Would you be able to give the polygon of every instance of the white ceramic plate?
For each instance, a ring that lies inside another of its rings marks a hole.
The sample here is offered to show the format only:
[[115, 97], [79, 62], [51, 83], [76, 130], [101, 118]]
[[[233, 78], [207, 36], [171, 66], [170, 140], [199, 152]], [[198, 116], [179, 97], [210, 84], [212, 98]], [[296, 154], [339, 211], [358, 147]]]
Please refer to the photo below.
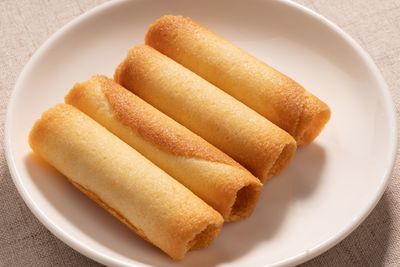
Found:
[[193, 266], [228, 266], [293, 265], [309, 259], [332, 247], [355, 229], [374, 207], [384, 191], [394, 162], [396, 129], [393, 105], [386, 86], [375, 65], [367, 55], [352, 39], [336, 26], [319, 15], [295, 3], [283, 1], [203, 1], [111, 1], [92, 10], [65, 26], [49, 39], [33, 56], [21, 74], [11, 97], [6, 124], [6, 145], [9, 167], [19, 192], [31, 210], [49, 230], [66, 243], [87, 256], [107, 265], [161, 266], [175, 266], [179, 265], [142, 240], [75, 189], [61, 175], [33, 157], [27, 142], [28, 131], [42, 112], [60, 101], [75, 82], [84, 80], [96, 73], [111, 75], [131, 45], [142, 42], [147, 26], [162, 14], [181, 14], [190, 16], [213, 29], [238, 45], [292, 77], [329, 104], [332, 109], [332, 118], [323, 133], [314, 143], [299, 150], [295, 158], [284, 172], [267, 184], [253, 216], [245, 221], [226, 225], [220, 236], [208, 249], [190, 252], [181, 264]]

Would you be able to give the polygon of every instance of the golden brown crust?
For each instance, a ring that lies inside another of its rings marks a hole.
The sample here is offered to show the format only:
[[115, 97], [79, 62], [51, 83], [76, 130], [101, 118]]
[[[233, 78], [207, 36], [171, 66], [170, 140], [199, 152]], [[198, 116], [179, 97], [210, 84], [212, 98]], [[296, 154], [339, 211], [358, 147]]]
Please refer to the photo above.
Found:
[[150, 241], [174, 259], [182, 259], [187, 250], [197, 246], [206, 246], [218, 233], [223, 221], [222, 217], [218, 213], [187, 189], [154, 165], [133, 149], [80, 111], [69, 105], [61, 104], [42, 114], [41, 118], [35, 124], [30, 133], [29, 140], [31, 146], [34, 151], [72, 181], [78, 188], [141, 236]]
[[[172, 119], [165, 115], [158, 115], [154, 116], [154, 110], [143, 104], [144, 101], [107, 77], [101, 75], [97, 75], [92, 77], [89, 83], [96, 83], [100, 85], [104, 94], [106, 97], [114, 114], [119, 121], [133, 130], [146, 140], [157, 146], [159, 149], [178, 156], [201, 159], [209, 161], [218, 162], [234, 166], [243, 167], [222, 152], [185, 128], [175, 127], [175, 121], [171, 122]], [[66, 102], [73, 105], [78, 102], [83, 91], [78, 89], [69, 91], [71, 92], [66, 96]], [[77, 88], [85, 85], [77, 84]]]
[[330, 118], [331, 112], [329, 106], [323, 102], [315, 96], [307, 92], [305, 93], [307, 102], [303, 110], [300, 124], [297, 129], [298, 143], [299, 145], [311, 143], [320, 133], [323, 129]]
[[[76, 107], [94, 119], [165, 171], [201, 198], [220, 213], [226, 221], [232, 221], [242, 219], [250, 215], [254, 208], [262, 184], [248, 171], [224, 153], [200, 137], [156, 109], [113, 81], [104, 76], [97, 75], [85, 82], [76, 84], [65, 98], [66, 102]], [[245, 187], [247, 195], [237, 193]]]
[[[269, 171], [273, 170], [274, 174], [278, 173], [288, 162], [293, 155], [296, 147], [294, 139], [287, 133], [244, 105], [195, 74], [148, 46], [140, 45], [130, 49], [127, 58], [120, 65], [115, 74], [116, 81], [161, 111], [174, 119], [202, 137], [226, 153], [245, 167], [262, 181], [270, 177]], [[286, 156], [280, 158], [282, 151], [287, 152]], [[285, 150], [286, 145], [290, 148]]]
[[252, 108], [289, 133], [297, 140], [298, 144], [310, 143], [320, 132], [329, 119], [330, 110], [324, 102], [309, 93], [299, 84], [277, 70], [252, 56], [215, 33], [187, 17], [166, 15], [156, 20], [149, 28], [145, 38], [146, 43], [191, 70]]
[[[144, 232], [140, 229], [136, 227], [126, 218], [119, 212], [108, 205], [98, 196], [78, 183], [71, 180], [67, 178], [68, 181], [80, 191], [106, 211], [116, 218], [134, 232], [142, 238], [154, 245], [147, 237]], [[218, 235], [220, 231], [220, 227], [216, 225], [210, 224], [202, 231], [195, 236], [192, 240], [188, 242], [187, 246], [187, 250], [199, 249], [208, 247], [212, 240]], [[172, 258], [175, 260], [179, 260], [182, 258]]]
[[278, 174], [279, 174], [279, 172], [283, 170], [285, 166], [289, 163], [295, 153], [295, 152], [297, 148], [296, 144], [292, 142], [289, 142], [283, 146], [278, 158], [275, 161], [273, 165], [266, 176], [268, 177], [265, 179], [269, 179]]
[[[197, 69], [193, 69], [191, 63], [198, 62], [198, 58], [194, 59], [189, 58], [194, 55], [185, 52], [180, 42], [184, 42], [185, 47], [193, 46], [202, 39], [205, 33], [211, 47], [222, 48], [228, 54], [236, 54], [243, 58], [243, 62], [256, 61], [260, 63], [270, 82], [276, 84], [276, 93], [283, 96], [275, 101], [274, 106], [278, 106], [281, 112], [277, 112], [273, 107], [265, 109], [271, 99], [265, 98], [261, 91], [258, 100], [253, 102], [254, 105], [259, 101], [260, 107], [256, 108], [253, 106], [252, 108], [289, 133], [294, 136], [300, 120], [300, 115], [303, 109], [305, 102], [299, 93], [305, 91], [299, 84], [268, 65], [260, 62], [254, 57], [239, 49], [216, 33], [194, 21], [190, 17], [166, 15], [158, 19], [152, 24], [151, 24], [145, 37], [145, 43], [182, 64], [209, 81], [229, 93], [229, 91], [220, 86], [214, 75], [207, 74], [216, 68], [209, 68], [209, 71], [203, 69], [204, 73]], [[249, 64], [250, 69], [246, 71], [248, 73], [244, 79], [255, 79], [250, 75], [260, 72], [260, 66]], [[188, 43], [181, 40], [185, 38], [190, 38], [192, 42]], [[236, 95], [232, 95], [240, 100], [242, 99]], [[212, 61], [213, 64], [220, 64], [216, 61]], [[226, 62], [222, 62], [232, 67], [232, 65]], [[209, 58], [216, 58], [214, 54]], [[217, 60], [221, 60], [220, 56]], [[288, 94], [287, 92], [294, 92]]]
[[154, 116], [153, 110], [149, 109], [144, 105], [137, 105], [136, 103], [142, 100], [115, 82], [103, 76], [96, 76], [95, 79], [99, 82], [104, 84], [103, 91], [109, 102], [114, 113], [118, 120], [136, 132], [145, 139], [154, 144], [160, 149], [179, 156], [201, 159], [214, 162], [218, 162], [234, 166], [241, 167], [239, 164], [213, 146], [203, 140], [203, 139], [182, 127], [175, 127], [175, 121], [171, 123], [170, 119], [166, 116]]

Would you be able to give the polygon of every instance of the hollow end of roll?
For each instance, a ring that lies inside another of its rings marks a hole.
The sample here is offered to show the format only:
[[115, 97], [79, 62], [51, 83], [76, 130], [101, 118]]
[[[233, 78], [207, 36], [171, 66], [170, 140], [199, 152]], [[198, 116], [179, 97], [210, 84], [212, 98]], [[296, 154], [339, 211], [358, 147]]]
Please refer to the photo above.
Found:
[[236, 198], [231, 210], [229, 218], [225, 221], [230, 222], [239, 220], [249, 216], [253, 211], [260, 193], [260, 187], [255, 184], [250, 184], [241, 188], [236, 194]]
[[294, 141], [287, 144], [282, 148], [281, 152], [271, 168], [261, 177], [259, 177], [262, 183], [264, 183], [272, 177], [280, 173], [288, 164], [293, 157], [296, 151], [297, 147], [296, 142], [293, 140]]
[[195, 236], [192, 240], [188, 242], [187, 247], [187, 251], [191, 250], [205, 248], [210, 244], [213, 239], [217, 237], [220, 231], [221, 227], [220, 225], [214, 224], [209, 224], [206, 228], [196, 235]]

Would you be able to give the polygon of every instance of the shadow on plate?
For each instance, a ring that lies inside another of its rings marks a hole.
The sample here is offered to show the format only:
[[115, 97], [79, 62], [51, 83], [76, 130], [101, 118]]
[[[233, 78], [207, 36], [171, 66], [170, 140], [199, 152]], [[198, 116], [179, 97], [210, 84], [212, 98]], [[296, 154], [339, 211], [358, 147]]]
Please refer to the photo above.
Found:
[[241, 257], [250, 251], [260, 243], [266, 242], [280, 231], [280, 227], [284, 221], [291, 204], [299, 199], [306, 198], [312, 195], [318, 186], [325, 161], [325, 150], [319, 145], [315, 143], [299, 148], [295, 157], [286, 169], [278, 176], [273, 178], [268, 183], [264, 185], [263, 191], [256, 208], [252, 215], [246, 220], [234, 223], [230, 223], [225, 225], [221, 234], [218, 238], [208, 249], [189, 253], [182, 263], [183, 265], [198, 266], [214, 266], [223, 262], [229, 262]]
[[266, 242], [278, 233], [291, 204], [300, 198], [307, 198], [315, 191], [318, 186], [325, 160], [325, 153], [322, 147], [317, 144], [311, 144], [299, 150], [287, 169], [265, 185], [256, 209], [251, 217], [241, 222], [229, 223], [225, 225], [220, 236], [212, 244], [209, 248], [202, 250], [189, 252], [184, 260], [178, 263], [171, 260], [157, 249], [140, 238], [77, 190], [59, 173], [45, 162], [32, 154], [27, 156], [25, 162], [34, 184], [62, 219], [67, 220], [70, 230], [79, 232], [83, 239], [99, 244], [105, 249], [125, 258], [156, 266], [214, 266], [220, 263], [233, 261], [251, 251], [257, 244]]

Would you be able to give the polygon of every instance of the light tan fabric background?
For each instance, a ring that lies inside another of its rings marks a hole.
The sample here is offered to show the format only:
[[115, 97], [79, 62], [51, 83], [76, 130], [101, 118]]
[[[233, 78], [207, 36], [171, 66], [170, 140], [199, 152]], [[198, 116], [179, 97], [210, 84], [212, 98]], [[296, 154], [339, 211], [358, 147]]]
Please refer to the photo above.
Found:
[[[4, 139], [4, 122], [8, 100], [18, 75], [35, 50], [55, 31], [72, 19], [104, 1], [100, 0], [59, 1], [55, 0], [0, 0], [0, 123], [0, 140]], [[0, 266], [100, 266], [100, 265], [74, 251], [56, 238], [33, 216], [19, 196], [9, 174], [4, 154], [3, 142], [1, 140], [0, 159]], [[352, 36], [368, 51], [382, 72], [390, 88], [396, 104], [397, 113], [400, 107], [400, 0], [296, 0], [300, 3], [318, 12], [335, 22]], [[391, 181], [383, 197], [367, 219], [349, 236], [334, 248], [302, 266], [400, 266], [400, 186], [398, 178], [400, 173], [400, 163], [398, 157]]]

